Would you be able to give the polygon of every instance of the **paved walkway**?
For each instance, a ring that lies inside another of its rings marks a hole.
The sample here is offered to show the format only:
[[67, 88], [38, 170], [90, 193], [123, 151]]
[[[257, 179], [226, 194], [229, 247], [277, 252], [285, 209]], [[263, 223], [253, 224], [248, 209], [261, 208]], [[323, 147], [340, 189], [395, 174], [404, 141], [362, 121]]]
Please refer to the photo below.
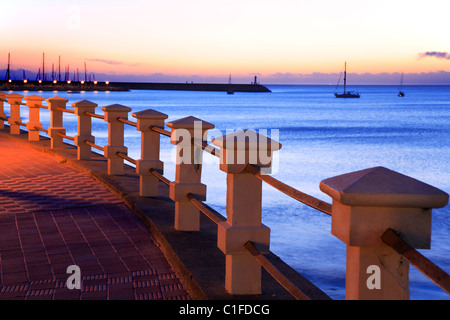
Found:
[[[58, 161], [53, 157], [10, 139], [0, 136], [0, 299], [143, 299], [191, 299], [161, 251], [156, 241], [143, 222], [120, 200], [104, 186], [86, 174], [78, 171], [66, 163]], [[81, 270], [81, 289], [67, 289], [66, 282], [71, 274], [65, 273], [69, 265], [78, 265]]]

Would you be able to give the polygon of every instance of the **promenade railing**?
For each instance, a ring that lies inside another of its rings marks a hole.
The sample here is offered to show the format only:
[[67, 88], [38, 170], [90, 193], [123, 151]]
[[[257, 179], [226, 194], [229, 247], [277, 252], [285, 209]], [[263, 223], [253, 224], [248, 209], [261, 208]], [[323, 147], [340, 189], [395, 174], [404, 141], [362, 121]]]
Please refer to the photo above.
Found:
[[[262, 223], [262, 182], [266, 183], [294, 199], [331, 217], [331, 233], [347, 244], [346, 299], [409, 299], [409, 264], [413, 265], [450, 295], [450, 278], [448, 274], [419, 253], [416, 249], [430, 249], [432, 208], [442, 208], [448, 204], [448, 194], [430, 185], [383, 167], [370, 168], [326, 179], [320, 182], [320, 189], [333, 199], [331, 204], [304, 193], [270, 176], [274, 152], [283, 147], [278, 142], [250, 130], [244, 130], [212, 139], [212, 145], [207, 144], [207, 132], [215, 125], [192, 116], [166, 123], [170, 130], [165, 130], [166, 114], [151, 109], [132, 113], [136, 121], [128, 120], [131, 108], [118, 104], [102, 107], [103, 115], [95, 114], [96, 103], [84, 100], [72, 103], [73, 110], [66, 108], [68, 100], [60, 97], [45, 98], [35, 95], [25, 97], [17, 93], [0, 93], [0, 129], [4, 129], [4, 121], [8, 122], [11, 135], [21, 134], [20, 126], [27, 127], [29, 141], [39, 141], [41, 131], [50, 136], [52, 149], [64, 148], [63, 138], [72, 141], [77, 148], [77, 159], [90, 160], [92, 147], [103, 152], [108, 164], [108, 175], [123, 175], [125, 162], [133, 163], [140, 178], [139, 191], [141, 197], [159, 197], [159, 181], [169, 186], [169, 196], [175, 202], [174, 229], [182, 231], [200, 231], [200, 212], [217, 225], [217, 245], [226, 257], [225, 289], [232, 295], [261, 294], [261, 267], [270, 274], [296, 299], [312, 299], [307, 290], [297, 287], [271, 263], [267, 256], [270, 251], [270, 229]], [[201, 181], [203, 151], [220, 158], [220, 170], [227, 173], [226, 218], [206, 204], [206, 186]], [[175, 180], [171, 181], [164, 176], [164, 164], [160, 157], [160, 136], [170, 137], [170, 142], [176, 146], [176, 159]], [[141, 158], [137, 159], [129, 158], [124, 141], [124, 125], [135, 127], [141, 134]], [[92, 133], [92, 118], [108, 122], [108, 145], [98, 146]], [[63, 113], [75, 114], [78, 119], [78, 132], [74, 137], [68, 136], [63, 125]], [[50, 113], [50, 128], [44, 129], [40, 120], [40, 109], [47, 109]], [[28, 123], [22, 123], [20, 111], [24, 105], [29, 111]], [[4, 102], [10, 104], [8, 117], [4, 111]], [[329, 298], [319, 288], [321, 298]]]

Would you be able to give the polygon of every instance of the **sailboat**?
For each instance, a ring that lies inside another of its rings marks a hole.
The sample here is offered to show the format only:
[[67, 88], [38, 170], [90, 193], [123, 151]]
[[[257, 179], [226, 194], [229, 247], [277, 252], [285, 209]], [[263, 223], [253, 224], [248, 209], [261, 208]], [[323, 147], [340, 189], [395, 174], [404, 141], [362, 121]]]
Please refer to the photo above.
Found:
[[234, 94], [234, 90], [232, 89], [231, 78], [231, 73], [229, 76], [229, 82], [227, 90], [227, 94]]
[[403, 83], [403, 74], [402, 72], [401, 81], [400, 87], [398, 95], [400, 97], [404, 97], [405, 95], [405, 94], [402, 89]]
[[[345, 61], [344, 76], [344, 92], [342, 93], [335, 93], [335, 97], [338, 98], [360, 98], [360, 94], [359, 93], [355, 93], [350, 91], [346, 91], [346, 63]], [[338, 84], [339, 86], [339, 81]]]

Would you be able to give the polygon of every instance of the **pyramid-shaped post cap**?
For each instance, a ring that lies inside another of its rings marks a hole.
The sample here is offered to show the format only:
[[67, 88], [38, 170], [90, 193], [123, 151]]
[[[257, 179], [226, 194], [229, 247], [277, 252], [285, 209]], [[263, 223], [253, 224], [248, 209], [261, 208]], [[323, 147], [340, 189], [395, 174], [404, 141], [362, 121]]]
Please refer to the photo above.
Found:
[[261, 149], [269, 151], [276, 151], [281, 149], [282, 145], [275, 140], [271, 139], [252, 130], [246, 129], [213, 139], [212, 143], [222, 149], [247, 150], [257, 150]]
[[167, 119], [168, 117], [169, 116], [165, 114], [151, 109], [141, 111], [132, 113], [132, 116], [138, 119]]
[[26, 96], [24, 99], [27, 101], [42, 101], [46, 98], [36, 95], [29, 95], [31, 96]]
[[107, 106], [100, 108], [105, 112], [130, 112], [132, 109], [128, 107], [118, 104], [115, 104]]
[[92, 102], [87, 100], [80, 100], [82, 101], [75, 102], [71, 104], [74, 107], [90, 107], [90, 108], [94, 107], [94, 108], [98, 106], [98, 104]]
[[12, 93], [7, 95], [8, 99], [12, 98], [13, 99], [22, 99], [24, 96], [14, 92]]
[[4, 92], [0, 92], [0, 101], [6, 101], [7, 94]]
[[66, 103], [70, 100], [57, 96], [52, 97], [45, 100], [50, 103], [57, 102]]
[[184, 129], [194, 129], [196, 125], [201, 125], [201, 129], [204, 130], [212, 129], [216, 126], [215, 125], [205, 121], [192, 116], [191, 116], [172, 121], [168, 123], [167, 122], [167, 126], [173, 129], [183, 128]]
[[95, 108], [99, 105], [98, 104], [91, 102], [87, 100], [82, 100], [71, 104], [75, 109], [75, 114], [79, 116], [86, 116], [85, 113], [86, 112], [95, 112]]
[[383, 167], [375, 167], [367, 169], [337, 176], [323, 180], [320, 184], [320, 189], [334, 199], [342, 204], [350, 206], [393, 207], [426, 208], [440, 208], [445, 206], [448, 202], [449, 197], [448, 194], [434, 187], [410, 177], [396, 172]]

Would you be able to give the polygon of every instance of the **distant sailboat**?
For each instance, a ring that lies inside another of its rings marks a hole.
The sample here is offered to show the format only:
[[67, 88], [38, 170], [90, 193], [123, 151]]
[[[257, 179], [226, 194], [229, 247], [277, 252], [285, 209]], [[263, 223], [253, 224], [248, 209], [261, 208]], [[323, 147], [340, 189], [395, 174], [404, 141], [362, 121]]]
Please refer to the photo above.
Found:
[[[335, 97], [338, 98], [360, 98], [360, 94], [359, 93], [355, 93], [350, 91], [346, 91], [346, 63], [345, 61], [344, 76], [344, 92], [342, 93], [335, 93]], [[338, 84], [339, 86], [339, 82], [338, 80]]]
[[403, 74], [402, 72], [401, 81], [400, 87], [398, 95], [400, 97], [404, 97], [405, 95], [405, 94], [402, 89], [403, 85]]
[[227, 94], [234, 94], [234, 91], [232, 90], [231, 79], [231, 73], [229, 76], [229, 82], [227, 92]]

